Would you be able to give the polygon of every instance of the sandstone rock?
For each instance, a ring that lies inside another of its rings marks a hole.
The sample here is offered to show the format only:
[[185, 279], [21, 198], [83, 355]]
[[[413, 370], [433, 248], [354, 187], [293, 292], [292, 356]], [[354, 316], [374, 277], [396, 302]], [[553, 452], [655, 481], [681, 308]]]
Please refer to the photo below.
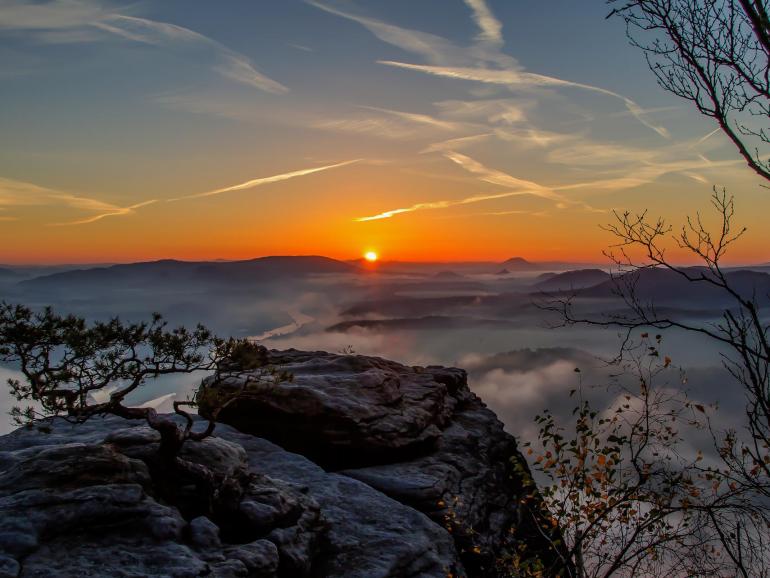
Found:
[[245, 566], [250, 576], [257, 578], [270, 577], [276, 575], [279, 569], [279, 553], [275, 544], [268, 540], [262, 539], [251, 543], [241, 545], [231, 548], [226, 551], [227, 558], [238, 560]]
[[199, 516], [189, 522], [189, 531], [191, 543], [196, 547], [202, 549], [210, 549], [221, 548], [220, 531], [218, 526], [205, 516]]
[[8, 556], [0, 555], [0, 578], [16, 578], [20, 571], [20, 566], [16, 560]]
[[[255, 576], [261, 578], [395, 578], [498, 577], [495, 560], [519, 539], [546, 550], [531, 525], [531, 517], [518, 509], [525, 462], [500, 422], [468, 388], [465, 371], [450, 368], [405, 366], [378, 358], [290, 350], [269, 352], [269, 361], [294, 375], [292, 382], [259, 382], [223, 412], [214, 437], [185, 444], [181, 457], [211, 469], [218, 481], [216, 500], [228, 508], [207, 512], [204, 504], [196, 504], [196, 489], [183, 480], [176, 500], [158, 489], [157, 434], [143, 423], [114, 418], [94, 418], [78, 426], [56, 419], [42, 428], [22, 428], [0, 438], [0, 573], [12, 576], [63, 576]], [[243, 374], [203, 386], [240, 390], [249, 376]]]
[[[449, 534], [424, 515], [351, 478], [327, 472], [304, 457], [286, 451], [269, 442], [219, 424], [216, 438], [188, 451], [190, 456], [210, 446], [214, 455], [205, 459], [229, 472], [244, 454], [253, 477], [241, 503], [254, 503], [260, 513], [272, 512], [259, 521], [274, 520], [269, 528], [251, 527], [249, 518], [221, 533], [221, 549], [202, 549], [185, 541], [185, 523], [177, 513], [178, 525], [175, 535], [156, 538], [164, 514], [175, 511], [154, 501], [139, 484], [133, 484], [121, 504], [99, 519], [82, 516], [77, 524], [84, 532], [46, 535], [39, 540], [34, 528], [24, 528], [22, 517], [9, 516], [18, 523], [9, 534], [22, 543], [16, 554], [3, 554], [7, 545], [0, 529], [0, 554], [22, 563], [23, 576], [42, 576], [46, 565], [49, 569], [65, 558], [60, 576], [186, 576], [244, 576], [301, 578], [310, 574], [332, 578], [383, 578], [405, 576], [440, 578], [465, 575]], [[26, 458], [58, 448], [66, 461], [69, 447], [90, 446], [99, 454], [108, 453], [128, 462], [147, 476], [142, 460], [123, 455], [118, 450], [137, 456], [149, 454], [146, 446], [157, 442], [143, 424], [112, 417], [94, 419], [77, 426], [55, 419], [48, 434], [32, 429], [20, 429], [0, 438], [0, 462], [15, 477], [14, 469]], [[161, 511], [147, 522], [156, 530], [131, 520], [141, 505]], [[102, 485], [116, 500], [126, 484]], [[0, 498], [0, 518], [5, 529], [10, 511]], [[50, 492], [60, 506], [72, 499], [51, 488]], [[32, 515], [41, 504], [27, 501], [24, 505]], [[225, 449], [228, 445], [238, 447], [238, 452]], [[44, 512], [54, 518], [55, 508]], [[161, 566], [167, 552], [167, 566]], [[139, 472], [136, 479], [147, 481]], [[235, 459], [222, 460], [223, 454]], [[110, 444], [99, 445], [106, 438]]]
[[[428, 372], [422, 373], [397, 363], [379, 358], [289, 350], [284, 352], [270, 351], [270, 362], [293, 375], [292, 381], [276, 383], [271, 380], [261, 380], [248, 389], [238, 402], [224, 409], [219, 416], [219, 421], [230, 424], [242, 431], [270, 439], [286, 449], [300, 453], [325, 466], [337, 468], [350, 463], [358, 464], [365, 459], [373, 463], [390, 460], [397, 456], [418, 453], [436, 441], [453, 412], [456, 400], [448, 391], [462, 372], [452, 375], [452, 370], [444, 370], [445, 383]], [[217, 384], [219, 388], [236, 390], [243, 386], [245, 377], [234, 377]], [[207, 415], [206, 396], [202, 396], [201, 414]], [[214, 383], [209, 378], [206, 385]]]
[[[187, 523], [175, 507], [159, 502], [153, 494], [154, 485], [147, 465], [141, 459], [121, 453], [121, 448], [133, 456], [149, 456], [158, 439], [142, 425], [118, 419], [96, 419], [80, 427], [55, 419], [48, 434], [32, 429], [21, 429], [0, 439], [0, 569], [13, 577], [49, 576], [55, 567], [57, 576], [164, 576], [303, 576], [312, 567], [324, 529], [317, 504], [292, 487], [263, 476], [250, 482], [243, 492], [248, 501], [258, 504], [268, 495], [265, 507], [278, 503], [291, 504], [290, 515], [276, 516], [275, 524], [257, 528], [249, 525], [248, 520], [232, 519], [227, 535], [220, 537], [220, 528], [208, 518], [198, 517]], [[248, 459], [242, 447], [214, 437], [184, 451], [187, 458], [206, 464], [221, 474], [248, 473]], [[269, 536], [277, 530], [285, 533], [274, 539]], [[98, 443], [106, 436], [110, 443]]]
[[290, 481], [319, 504], [324, 519], [329, 527], [316, 571], [317, 575], [332, 578], [385, 578], [407, 576], [421, 578], [445, 578], [449, 574], [459, 577], [465, 576], [451, 537], [444, 529], [421, 513], [388, 497], [367, 485], [346, 476], [327, 472], [303, 456], [288, 452], [269, 441], [239, 432], [225, 425], [218, 425], [216, 435], [243, 446], [249, 456], [250, 467], [253, 471], [266, 474], [275, 479]]
[[[267, 438], [349, 478], [353, 478], [429, 516], [434, 522], [451, 531], [466, 571], [473, 576], [498, 576], [496, 563], [505, 548], [515, 548], [517, 538], [538, 543], [541, 539], [529, 516], [518, 508], [523, 491], [519, 471], [527, 465], [517, 448], [515, 439], [504, 431], [502, 423], [469, 388], [464, 370], [439, 367], [408, 367], [392, 361], [371, 357], [290, 350], [269, 352], [269, 362], [293, 375], [291, 382], [268, 382], [249, 387], [241, 398], [228, 406], [218, 418], [242, 431]], [[241, 374], [216, 383], [210, 378], [201, 386], [238, 390], [249, 376]]]

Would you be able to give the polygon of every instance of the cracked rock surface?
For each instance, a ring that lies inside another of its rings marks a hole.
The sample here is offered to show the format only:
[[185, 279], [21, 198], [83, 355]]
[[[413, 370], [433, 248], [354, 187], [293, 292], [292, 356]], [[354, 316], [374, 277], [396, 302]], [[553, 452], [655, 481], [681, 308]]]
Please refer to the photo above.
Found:
[[[466, 372], [458, 368], [408, 366], [377, 357], [288, 350], [268, 352], [271, 364], [292, 374], [292, 381], [258, 384], [220, 414], [219, 419], [246, 433], [266, 438], [303, 455], [344, 476], [355, 479], [428, 516], [452, 535], [465, 572], [473, 576], [498, 576], [497, 562], [507, 548], [515, 547], [512, 530], [537, 544], [539, 534], [531, 525], [531, 517], [520, 511], [519, 502], [523, 492], [519, 471], [528, 471], [513, 437], [504, 431], [502, 423], [468, 387]], [[203, 386], [236, 389], [249, 377], [241, 375], [216, 384], [210, 380]]]
[[[240, 576], [287, 578], [428, 578], [501, 576], [495, 563], [512, 544], [512, 535], [527, 536], [527, 518], [517, 509], [522, 485], [515, 464], [524, 464], [514, 441], [491, 411], [468, 388], [465, 371], [452, 368], [406, 366], [380, 358], [290, 350], [269, 352], [270, 363], [294, 376], [290, 382], [260, 384], [222, 412], [213, 438], [185, 444], [182, 458], [205, 466], [222, 479], [239, 480], [236, 505], [226, 516], [205, 515], [190, 498], [172, 503], [159, 490], [152, 476], [159, 437], [143, 423], [114, 417], [95, 418], [76, 426], [58, 418], [39, 428], [22, 428], [0, 438], [0, 577], [87, 576], [153, 577]], [[239, 388], [243, 373], [216, 384], [205, 380], [203, 387]]]

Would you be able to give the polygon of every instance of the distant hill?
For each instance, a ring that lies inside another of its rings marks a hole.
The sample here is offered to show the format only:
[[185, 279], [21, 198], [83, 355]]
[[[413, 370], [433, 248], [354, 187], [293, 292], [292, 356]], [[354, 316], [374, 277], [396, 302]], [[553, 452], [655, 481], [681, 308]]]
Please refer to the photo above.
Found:
[[574, 289], [581, 289], [595, 286], [607, 281], [611, 278], [608, 273], [599, 269], [581, 269], [552, 275], [539, 282], [534, 285], [535, 289], [542, 292], [549, 292], [568, 291]]
[[434, 275], [434, 279], [453, 280], [464, 279], [465, 277], [453, 271], [440, 271]]
[[543, 261], [533, 262], [521, 257], [516, 256], [498, 264], [512, 272], [526, 272], [549, 271], [561, 271], [581, 268], [585, 268], [586, 264], [555, 261]]
[[[610, 297], [617, 294], [618, 289], [633, 283], [637, 298], [644, 303], [651, 302], [658, 304], [686, 303], [688, 307], [715, 306], [730, 304], [732, 300], [724, 291], [706, 282], [691, 282], [674, 271], [658, 268], [651, 268], [629, 273], [618, 279], [611, 279], [580, 291], [579, 295], [586, 297]], [[726, 273], [727, 282], [741, 295], [748, 298], [754, 295], [762, 302], [767, 302], [770, 294], [770, 274], [746, 270], [740, 270]], [[684, 269], [695, 275], [704, 269]]]
[[244, 285], [269, 282], [286, 278], [322, 274], [356, 273], [360, 270], [353, 265], [325, 257], [315, 256], [276, 256], [242, 261], [220, 262], [191, 262], [172, 260], [164, 260], [68, 271], [34, 278], [20, 283], [24, 289], [56, 289], [86, 287], [145, 288], [199, 284], [207, 286], [218, 285]]
[[521, 257], [513, 257], [501, 263], [500, 265], [511, 272], [539, 271], [547, 269], [540, 263], [533, 263]]
[[14, 270], [4, 267], [0, 267], [0, 279], [9, 279], [22, 277], [19, 273]]

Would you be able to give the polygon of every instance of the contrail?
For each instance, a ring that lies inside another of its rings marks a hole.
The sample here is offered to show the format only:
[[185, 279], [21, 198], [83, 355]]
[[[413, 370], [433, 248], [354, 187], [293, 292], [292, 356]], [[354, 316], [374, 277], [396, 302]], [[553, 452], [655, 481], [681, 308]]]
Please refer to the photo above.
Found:
[[206, 197], [218, 195], [225, 193], [230, 192], [248, 189], [264, 185], [287, 180], [349, 165], [355, 163], [360, 162], [361, 159], [346, 161], [335, 164], [319, 167], [294, 171], [271, 176], [258, 178], [234, 185], [201, 193], [169, 199], [166, 202], [173, 202], [182, 200]]

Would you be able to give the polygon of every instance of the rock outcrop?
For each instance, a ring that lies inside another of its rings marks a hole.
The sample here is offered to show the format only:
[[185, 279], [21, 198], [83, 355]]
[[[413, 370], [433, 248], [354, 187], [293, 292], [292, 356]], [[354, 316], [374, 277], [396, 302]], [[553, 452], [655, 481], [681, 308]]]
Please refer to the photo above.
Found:
[[[269, 362], [292, 375], [291, 381], [264, 380], [250, 385], [241, 397], [219, 414], [219, 420], [247, 433], [267, 439], [306, 456], [330, 470], [358, 480], [400, 502], [418, 510], [452, 533], [465, 571], [474, 576], [497, 576], [496, 563], [505, 552], [515, 548], [519, 539], [537, 543], [541, 538], [531, 515], [522, 511], [520, 504], [523, 493], [521, 472], [528, 470], [512, 436], [506, 433], [501, 422], [468, 387], [466, 371], [454, 368], [434, 367], [410, 367], [388, 360], [372, 357], [291, 350], [269, 352]], [[241, 389], [249, 374], [218, 381], [206, 380], [202, 388]]]
[[[531, 516], [520, 511], [521, 467], [527, 470], [512, 438], [497, 419], [468, 388], [463, 370], [408, 367], [379, 358], [288, 350], [269, 352], [269, 362], [293, 375], [292, 381], [278, 382], [262, 379], [222, 413], [213, 438], [185, 444], [182, 457], [190, 463], [203, 465], [234, 487], [221, 487], [237, 496], [232, 509], [214, 516], [195, 504], [195, 492], [181, 481], [173, 498], [159, 489], [153, 464], [158, 444], [157, 434], [144, 424], [107, 416], [75, 426], [58, 419], [0, 437], [0, 577], [71, 576], [216, 576], [368, 578], [405, 577], [433, 578], [499, 576], [496, 560], [523, 539], [538, 545]], [[203, 388], [237, 388], [257, 374], [241, 373], [219, 382], [205, 381]]]

